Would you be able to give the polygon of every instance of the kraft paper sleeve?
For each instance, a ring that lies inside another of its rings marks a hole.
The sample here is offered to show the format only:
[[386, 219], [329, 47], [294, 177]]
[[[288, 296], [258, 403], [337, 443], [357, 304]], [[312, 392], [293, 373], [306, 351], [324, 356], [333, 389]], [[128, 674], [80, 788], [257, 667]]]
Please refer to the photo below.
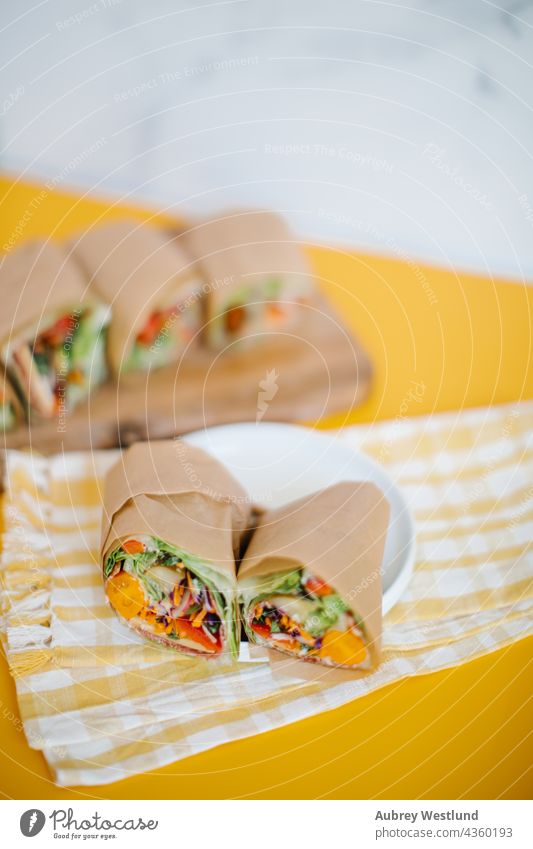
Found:
[[115, 373], [119, 372], [133, 345], [136, 337], [154, 311], [173, 306], [190, 298], [199, 297], [201, 284], [193, 269], [191, 262], [174, 235], [133, 221], [126, 220], [93, 227], [71, 242], [72, 253], [90, 282], [91, 287], [112, 309], [112, 318], [108, 334], [108, 354], [111, 367]]
[[176, 545], [235, 577], [235, 563], [241, 537], [249, 522], [250, 508], [246, 492], [221, 463], [203, 451], [180, 440], [166, 440], [135, 444], [126, 450], [109, 472], [105, 484], [101, 541], [102, 565], [109, 551], [122, 540], [137, 534], [149, 534]]

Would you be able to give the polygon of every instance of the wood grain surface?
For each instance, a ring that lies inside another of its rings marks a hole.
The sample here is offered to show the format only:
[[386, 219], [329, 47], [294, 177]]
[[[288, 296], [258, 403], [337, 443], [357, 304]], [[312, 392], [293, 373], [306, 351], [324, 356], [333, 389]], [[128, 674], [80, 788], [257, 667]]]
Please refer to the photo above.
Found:
[[318, 298], [313, 304], [301, 307], [302, 312], [298, 324], [289, 331], [264, 333], [264, 338], [248, 345], [236, 345], [218, 353], [191, 347], [178, 363], [151, 372], [125, 374], [116, 382], [108, 381], [59, 423], [55, 420], [22, 425], [4, 437], [4, 448], [30, 447], [42, 453], [114, 447], [145, 439], [171, 437], [205, 427], [239, 421], [293, 421], [312, 420], [317, 423], [326, 416], [351, 410], [363, 401], [370, 389], [372, 371], [369, 359], [358, 341], [324, 300]]

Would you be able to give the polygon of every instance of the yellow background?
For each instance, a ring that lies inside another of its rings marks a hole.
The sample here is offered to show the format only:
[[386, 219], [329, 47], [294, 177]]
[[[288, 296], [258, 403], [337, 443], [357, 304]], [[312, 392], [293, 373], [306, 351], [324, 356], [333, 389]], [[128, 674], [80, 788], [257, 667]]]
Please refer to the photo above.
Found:
[[[27, 746], [18, 716], [14, 687], [3, 659], [0, 668], [0, 790], [6, 798], [269, 798], [496, 798], [530, 797], [532, 749], [525, 743], [531, 725], [527, 702], [531, 678], [528, 667], [533, 641], [529, 639], [451, 670], [398, 682], [336, 710], [260, 736], [225, 745], [160, 770], [103, 787], [60, 790], [51, 783], [43, 757]], [[325, 291], [366, 346], [376, 368], [372, 395], [357, 411], [318, 423], [321, 428], [402, 416], [412, 380], [424, 384], [421, 402], [409, 404], [409, 415], [533, 398], [532, 338], [533, 290], [523, 285], [405, 262], [312, 246], [309, 251]], [[58, 191], [8, 178], [0, 179], [0, 248], [36, 236], [61, 238], [102, 217], [124, 216], [125, 205]], [[133, 206], [126, 210], [141, 219], [153, 214]]]

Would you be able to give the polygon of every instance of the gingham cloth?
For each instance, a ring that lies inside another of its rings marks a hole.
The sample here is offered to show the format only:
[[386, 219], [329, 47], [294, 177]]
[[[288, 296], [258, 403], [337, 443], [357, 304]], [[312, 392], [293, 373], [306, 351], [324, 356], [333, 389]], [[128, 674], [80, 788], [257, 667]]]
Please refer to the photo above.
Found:
[[6, 453], [4, 512], [5, 528], [2, 567], [3, 645], [16, 682], [21, 716], [30, 746], [43, 750], [56, 781], [61, 784], [92, 785], [114, 781], [140, 771], [150, 770], [221, 743], [265, 731], [336, 706], [399, 679], [460, 664], [527, 636], [533, 632], [533, 402], [507, 406], [387, 422], [346, 429], [337, 437], [380, 460], [408, 498], [417, 523], [417, 564], [407, 592], [384, 620], [384, 661], [372, 676], [336, 685], [274, 678], [268, 664], [256, 662], [225, 666], [179, 658], [160, 648], [147, 645], [119, 622], [105, 603], [97, 555], [102, 477], [117, 454], [110, 452], [78, 453], [46, 458], [19, 452]]

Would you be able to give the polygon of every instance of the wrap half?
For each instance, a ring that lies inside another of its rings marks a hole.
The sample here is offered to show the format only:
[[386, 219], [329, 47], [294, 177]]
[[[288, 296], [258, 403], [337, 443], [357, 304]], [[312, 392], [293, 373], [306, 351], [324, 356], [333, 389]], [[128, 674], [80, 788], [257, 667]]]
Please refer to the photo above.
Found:
[[61, 248], [50, 242], [31, 241], [5, 256], [0, 267], [0, 295], [2, 306], [0, 317], [0, 355], [3, 363], [26, 406], [29, 414], [44, 418], [52, 418], [68, 411], [89, 394], [91, 389], [106, 379], [105, 336], [110, 310], [97, 298], [86, 292], [83, 275]]
[[250, 511], [245, 491], [224, 467], [208, 454], [178, 439], [136, 444], [123, 453], [106, 477], [101, 542], [101, 558], [107, 598], [118, 615], [140, 635], [190, 655], [214, 657], [227, 653], [238, 655], [240, 635], [236, 586], [236, 562], [242, 535], [248, 526]]
[[291, 656], [327, 666], [367, 671], [376, 666], [380, 656], [382, 605], [381, 565], [388, 522], [389, 508], [384, 496], [372, 483], [343, 482], [263, 515], [247, 549], [239, 570], [239, 595], [245, 629], [251, 642], [272, 648]]
[[201, 283], [196, 276], [187, 257], [172, 234], [132, 221], [124, 220], [93, 228], [80, 235], [72, 244], [73, 255], [89, 280], [92, 290], [112, 308], [112, 318], [108, 336], [108, 358], [114, 374], [135, 369], [143, 370], [167, 364], [175, 360], [198, 331], [201, 323]]
[[206, 298], [205, 317], [205, 338], [210, 347], [221, 348], [239, 339], [251, 339], [266, 332], [287, 330], [297, 322], [299, 315], [299, 304], [308, 302], [312, 294], [312, 274], [307, 259], [282, 217], [273, 212], [265, 211], [236, 210], [196, 224], [179, 237], [187, 251], [195, 260], [205, 283]]

